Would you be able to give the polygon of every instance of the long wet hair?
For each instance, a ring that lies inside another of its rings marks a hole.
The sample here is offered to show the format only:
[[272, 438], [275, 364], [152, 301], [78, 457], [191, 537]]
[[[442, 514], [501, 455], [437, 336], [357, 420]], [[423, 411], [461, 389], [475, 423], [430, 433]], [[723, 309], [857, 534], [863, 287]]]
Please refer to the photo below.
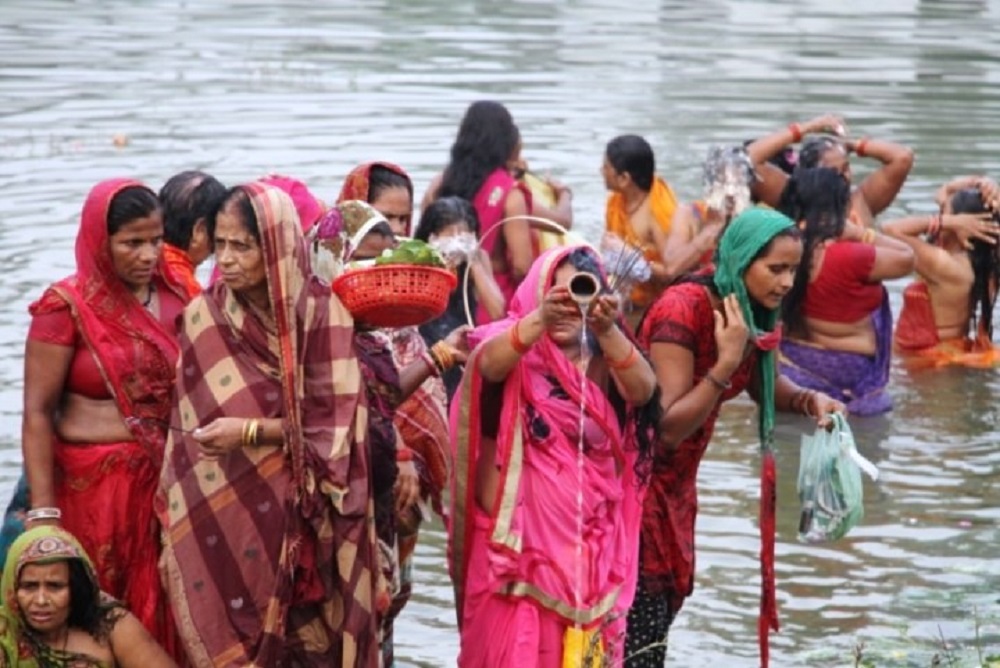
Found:
[[810, 278], [815, 248], [822, 242], [842, 236], [845, 226], [850, 204], [850, 186], [846, 179], [836, 170], [824, 167], [798, 168], [789, 179], [781, 196], [777, 209], [796, 222], [802, 232], [803, 254], [792, 288], [783, 300], [782, 317], [787, 333], [800, 335], [804, 330], [804, 317], [802, 309]]
[[[980, 327], [992, 341], [993, 329], [993, 309], [997, 296], [997, 290], [1000, 283], [1000, 260], [997, 246], [973, 238], [972, 247], [968, 252], [974, 275], [974, 280], [969, 297], [969, 329], [974, 337]], [[982, 199], [980, 191], [974, 188], [958, 191], [951, 199], [951, 211], [955, 214], [981, 214], [989, 211]], [[1000, 213], [993, 211], [993, 221], [1000, 224]]]
[[467, 109], [450, 152], [450, 163], [444, 172], [438, 193], [438, 197], [457, 196], [472, 202], [490, 174], [498, 168], [505, 168], [515, 151], [520, 140], [520, 133], [510, 113], [503, 104], [493, 101], [476, 101]]

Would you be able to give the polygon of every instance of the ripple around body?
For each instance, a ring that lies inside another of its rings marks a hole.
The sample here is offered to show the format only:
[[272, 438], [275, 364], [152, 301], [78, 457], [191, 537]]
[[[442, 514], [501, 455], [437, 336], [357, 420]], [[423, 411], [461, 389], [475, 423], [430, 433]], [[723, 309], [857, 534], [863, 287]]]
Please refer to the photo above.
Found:
[[[460, 116], [469, 101], [486, 96], [506, 101], [521, 126], [528, 161], [573, 186], [580, 229], [593, 239], [602, 225], [605, 193], [598, 173], [606, 140], [625, 131], [645, 135], [657, 151], [658, 168], [685, 200], [700, 197], [700, 164], [710, 144], [739, 142], [795, 119], [830, 111], [843, 113], [856, 134], [894, 138], [918, 149], [918, 163], [905, 190], [884, 218], [933, 210], [932, 194], [942, 179], [963, 173], [998, 173], [1000, 112], [998, 6], [980, 1], [921, 0], [772, 2], [727, 0], [641, 2], [626, 9], [610, 0], [558, 3], [419, 0], [414, 2], [306, 3], [153, 0], [146, 3], [44, 0], [5, 8], [0, 28], [0, 272], [0, 381], [0, 490], [5, 496], [19, 473], [21, 378], [28, 305], [52, 279], [73, 271], [73, 241], [83, 197], [100, 178], [130, 173], [157, 188], [174, 172], [197, 167], [233, 184], [276, 170], [303, 178], [327, 201], [335, 199], [344, 175], [358, 162], [379, 158], [401, 163], [412, 173], [419, 196], [446, 159]], [[879, 665], [928, 666], [941, 632], [971, 658], [977, 616], [985, 651], [1000, 648], [996, 595], [998, 522], [997, 374], [958, 370], [920, 375], [895, 367], [892, 379], [896, 409], [889, 418], [854, 421], [860, 449], [883, 471], [880, 484], [865, 483], [866, 519], [848, 537], [834, 544], [810, 545], [796, 541], [798, 434], [811, 428], [805, 420], [780, 418], [777, 571], [783, 631], [774, 637], [774, 666], [843, 666], [855, 641], [864, 640]], [[754, 407], [742, 399], [726, 407], [700, 473], [699, 566], [696, 588], [671, 633], [671, 662], [756, 665], [758, 467]], [[458, 646], [441, 523], [436, 522], [425, 530], [417, 554], [415, 596], [397, 623], [397, 657], [404, 666], [452, 665]], [[897, 312], [904, 280], [890, 285]], [[871, 169], [859, 159], [857, 179]]]

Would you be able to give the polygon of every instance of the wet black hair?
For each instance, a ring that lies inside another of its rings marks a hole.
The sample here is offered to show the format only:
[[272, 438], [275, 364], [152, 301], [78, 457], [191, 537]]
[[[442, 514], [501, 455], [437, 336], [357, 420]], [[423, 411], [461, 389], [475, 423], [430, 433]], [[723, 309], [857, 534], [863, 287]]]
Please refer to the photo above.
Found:
[[236, 186], [227, 190], [224, 196], [220, 198], [216, 206], [207, 219], [207, 227], [210, 240], [214, 245], [214, 241], [218, 215], [232, 204], [235, 208], [235, 212], [246, 229], [259, 245], [261, 241], [259, 225], [249, 194], [243, 186]]
[[375, 164], [371, 168], [369, 174], [368, 203], [373, 204], [383, 192], [389, 189], [400, 187], [407, 189], [411, 203], [414, 195], [412, 182], [409, 177], [405, 175], [380, 165]]
[[179, 173], [171, 177], [160, 190], [159, 197], [163, 207], [164, 227], [164, 240], [175, 247], [185, 250], [189, 247], [195, 225], [200, 220], [207, 220], [222, 198], [228, 193], [224, 185], [212, 176], [198, 170], [187, 170]]
[[461, 122], [457, 135], [450, 152], [450, 162], [444, 172], [438, 193], [439, 197], [454, 195], [472, 201], [489, 175], [498, 168], [505, 168], [515, 151], [520, 140], [520, 133], [510, 113], [503, 104], [493, 101], [477, 101], [469, 106]]
[[655, 157], [651, 146], [643, 137], [636, 135], [621, 135], [608, 142], [605, 153], [609, 163], [616, 172], [629, 174], [632, 180], [640, 190], [647, 192], [651, 190], [655, 173]]
[[435, 200], [422, 214], [416, 230], [414, 234], [414, 238], [427, 242], [431, 237], [450, 225], [461, 222], [465, 222], [473, 234], [478, 238], [480, 227], [477, 213], [469, 201], [456, 196], [450, 196]]
[[160, 203], [155, 193], [146, 186], [138, 185], [132, 185], [124, 188], [116, 193], [110, 203], [107, 216], [107, 231], [109, 236], [116, 234], [123, 226], [137, 219], [148, 217], [156, 211], [161, 209]]
[[[972, 248], [968, 253], [974, 274], [974, 280], [969, 297], [970, 326], [968, 331], [975, 337], [978, 327], [982, 327], [987, 336], [992, 340], [993, 328], [993, 310], [997, 296], [997, 291], [1000, 284], [1000, 250], [995, 245], [976, 239], [972, 239]], [[955, 193], [950, 201], [952, 214], [981, 214], [989, 211], [978, 189], [970, 188]], [[1000, 213], [993, 212], [993, 221], [1000, 224]]]
[[793, 286], [783, 301], [782, 317], [788, 333], [803, 334], [804, 320], [802, 308], [810, 277], [813, 253], [818, 244], [826, 240], [839, 238], [843, 233], [850, 204], [850, 184], [837, 170], [823, 167], [796, 169], [787, 182], [777, 209], [797, 223], [802, 231], [803, 253]]
[[798, 157], [798, 163], [795, 169], [811, 169], [819, 166], [824, 155], [829, 151], [841, 145], [840, 140], [828, 135], [810, 135], [804, 139], [800, 146]]

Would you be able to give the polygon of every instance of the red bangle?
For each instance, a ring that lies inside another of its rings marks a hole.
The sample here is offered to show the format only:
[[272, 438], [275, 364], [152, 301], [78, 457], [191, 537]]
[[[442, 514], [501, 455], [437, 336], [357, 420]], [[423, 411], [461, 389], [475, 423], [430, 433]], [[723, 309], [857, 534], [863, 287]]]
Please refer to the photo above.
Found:
[[860, 157], [866, 157], [866, 146], [868, 142], [868, 137], [864, 137], [859, 140], [855, 146], [855, 153]]
[[509, 330], [509, 341], [513, 349], [520, 355], [526, 354], [530, 348], [529, 346], [523, 343], [519, 336], [518, 327], [521, 320], [517, 320]]
[[801, 126], [797, 123], [793, 122], [788, 125], [788, 129], [791, 134], [793, 139], [793, 143], [799, 143], [802, 138], [802, 131]]
[[638, 352], [637, 347], [633, 344], [629, 353], [622, 361], [616, 362], [609, 357], [605, 356], [605, 358], [607, 365], [610, 369], [619, 370], [627, 369], [635, 364], [638, 359]]
[[396, 449], [396, 462], [406, 462], [413, 461], [415, 457], [413, 450], [409, 448]]
[[927, 236], [932, 237], [936, 235], [940, 230], [943, 222], [941, 214], [935, 214], [930, 217], [930, 221], [928, 225]]

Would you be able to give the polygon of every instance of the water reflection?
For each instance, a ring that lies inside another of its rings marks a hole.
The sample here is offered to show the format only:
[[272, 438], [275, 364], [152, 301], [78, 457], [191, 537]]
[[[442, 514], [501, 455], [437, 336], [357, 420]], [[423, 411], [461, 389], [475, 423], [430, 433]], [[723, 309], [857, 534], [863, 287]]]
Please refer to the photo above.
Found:
[[[333, 200], [348, 169], [375, 157], [399, 162], [412, 172], [419, 192], [444, 164], [457, 124], [468, 101], [488, 95], [506, 101], [522, 128], [528, 160], [537, 171], [550, 170], [573, 187], [578, 221], [589, 235], [600, 227], [605, 194], [597, 172], [605, 142], [618, 133], [635, 132], [650, 138], [663, 173], [686, 200], [700, 196], [700, 163], [709, 144], [738, 142], [799, 118], [830, 111], [843, 113], [856, 133], [898, 139], [918, 148], [918, 165], [891, 214], [931, 209], [933, 189], [948, 176], [979, 171], [998, 173], [999, 140], [991, 130], [1000, 122], [998, 7], [985, 1], [909, 0], [862, 1], [640, 0], [625, 7], [607, 0], [485, 2], [481, 0], [347, 3], [152, 0], [146, 3], [47, 0], [4, 7], [0, 30], [0, 187], [4, 195], [0, 231], [0, 480], [4, 497], [18, 469], [23, 338], [27, 327], [26, 306], [50, 280], [71, 271], [76, 218], [88, 188], [101, 178], [130, 173], [158, 187], [172, 172], [200, 167], [231, 183], [277, 170], [303, 178], [326, 200]], [[960, 646], [955, 655], [972, 656], [977, 613], [984, 650], [1000, 652], [996, 591], [1000, 570], [994, 557], [998, 536], [997, 374], [989, 372], [912, 373], [899, 367], [893, 373], [894, 414], [853, 425], [862, 449], [883, 471], [879, 485], [866, 482], [866, 520], [848, 538], [824, 547], [796, 543], [798, 436], [809, 424], [785, 418], [780, 424], [778, 584], [784, 630], [774, 638], [775, 666], [844, 666], [856, 638], [864, 639], [877, 665], [928, 666], [941, 633]], [[696, 590], [671, 633], [671, 665], [711, 662], [736, 667], [756, 665], [758, 457], [752, 405], [741, 401], [724, 409], [718, 435], [700, 472], [699, 571]], [[458, 648], [440, 525], [429, 531], [419, 551], [417, 593], [398, 623], [398, 653], [404, 665], [451, 666]]]

